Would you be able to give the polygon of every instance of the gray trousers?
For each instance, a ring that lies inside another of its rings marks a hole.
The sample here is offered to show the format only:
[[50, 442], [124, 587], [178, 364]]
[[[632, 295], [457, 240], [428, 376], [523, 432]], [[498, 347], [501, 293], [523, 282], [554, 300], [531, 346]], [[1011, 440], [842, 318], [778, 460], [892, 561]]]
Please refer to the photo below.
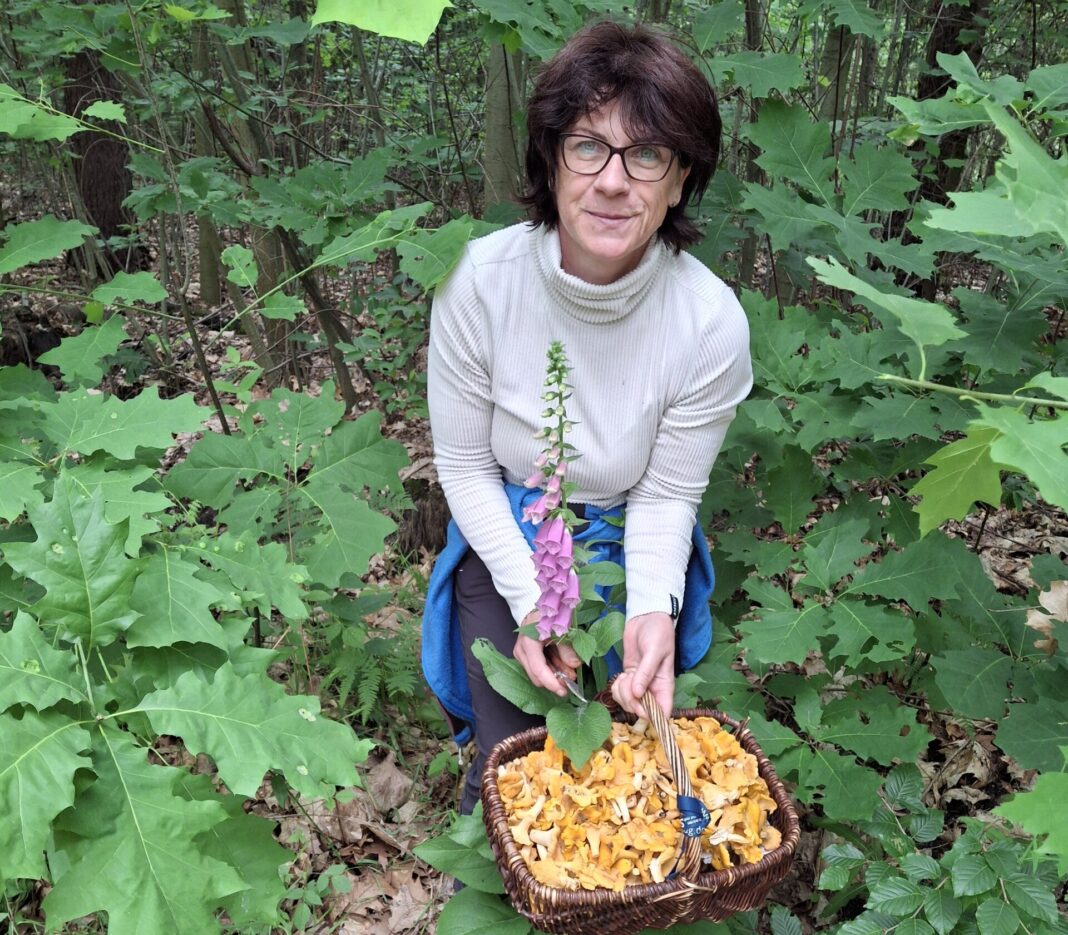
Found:
[[489, 571], [474, 550], [470, 550], [456, 569], [454, 577], [454, 600], [458, 614], [467, 675], [475, 718], [474, 731], [476, 754], [467, 773], [460, 808], [461, 814], [471, 814], [480, 798], [481, 779], [486, 757], [496, 744], [511, 735], [545, 723], [543, 718], [525, 713], [496, 692], [486, 678], [481, 665], [470, 650], [477, 638], [486, 638], [506, 657], [511, 659], [516, 637], [516, 626], [507, 603], [496, 591]]

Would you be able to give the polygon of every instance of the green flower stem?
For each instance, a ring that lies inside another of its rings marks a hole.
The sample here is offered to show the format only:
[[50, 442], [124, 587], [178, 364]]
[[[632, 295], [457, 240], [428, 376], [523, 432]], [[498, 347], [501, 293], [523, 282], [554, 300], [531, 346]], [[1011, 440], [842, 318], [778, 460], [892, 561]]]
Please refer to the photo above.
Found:
[[86, 695], [91, 709], [95, 715], [98, 714], [90, 681], [89, 676], [86, 657], [79, 638], [74, 641], [74, 645], [76, 649], [85, 683], [86, 691]]
[[923, 380], [915, 380], [890, 374], [880, 374], [877, 379], [919, 389], [935, 391], [969, 399], [999, 402], [1016, 403], [1022, 405], [1036, 405], [1068, 410], [1068, 400], [1060, 400], [1008, 394], [991, 393], [971, 390], [938, 384]]

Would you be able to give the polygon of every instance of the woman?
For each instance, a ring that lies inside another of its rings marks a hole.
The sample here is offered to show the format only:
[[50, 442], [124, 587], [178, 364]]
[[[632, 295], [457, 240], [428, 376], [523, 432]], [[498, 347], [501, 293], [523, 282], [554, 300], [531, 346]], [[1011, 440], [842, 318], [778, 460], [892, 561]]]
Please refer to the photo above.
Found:
[[469, 814], [478, 800], [482, 762], [495, 743], [538, 722], [494, 693], [469, 649], [480, 636], [517, 658], [533, 683], [565, 696], [559, 670], [573, 678], [579, 661], [570, 648], [547, 644], [514, 631], [537, 618], [529, 526], [521, 520], [525, 479], [540, 449], [545, 351], [554, 339], [563, 343], [572, 368], [568, 418], [576, 424], [568, 440], [581, 456], [568, 466], [569, 505], [590, 522], [610, 512], [623, 513], [627, 600], [621, 673], [612, 690], [622, 707], [638, 714], [647, 687], [664, 710], [671, 711], [676, 670], [696, 664], [711, 642], [711, 569], [703, 536], [695, 531], [695, 513], [726, 430], [752, 385], [746, 319], [732, 291], [699, 262], [681, 251], [701, 237], [684, 206], [698, 202], [717, 164], [721, 124], [713, 90], [687, 57], [659, 33], [602, 22], [575, 35], [540, 73], [528, 108], [527, 204], [533, 224], [519, 224], [474, 241], [437, 295], [433, 308], [428, 369], [428, 395], [437, 471], [454, 519], [449, 545], [435, 564], [424, 622], [424, 672], [465, 741], [472, 725], [478, 753], [468, 773], [461, 811]]

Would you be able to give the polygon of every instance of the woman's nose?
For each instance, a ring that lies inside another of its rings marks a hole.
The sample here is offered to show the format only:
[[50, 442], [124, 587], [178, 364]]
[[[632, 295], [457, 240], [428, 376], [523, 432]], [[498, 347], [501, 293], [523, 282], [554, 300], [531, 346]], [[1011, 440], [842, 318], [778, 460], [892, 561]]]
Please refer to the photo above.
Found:
[[629, 179], [624, 166], [622, 153], [613, 153], [608, 162], [598, 175], [596, 179], [597, 186], [605, 192], [617, 193], [626, 190], [629, 186]]

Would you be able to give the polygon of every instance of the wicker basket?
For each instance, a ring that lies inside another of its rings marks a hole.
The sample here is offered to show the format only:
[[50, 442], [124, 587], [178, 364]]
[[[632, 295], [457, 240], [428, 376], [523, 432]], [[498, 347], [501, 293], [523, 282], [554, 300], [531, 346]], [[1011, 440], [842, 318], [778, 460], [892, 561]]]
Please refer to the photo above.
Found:
[[[545, 728], [536, 728], [511, 736], [493, 748], [486, 762], [482, 783], [483, 814], [488, 836], [512, 905], [540, 931], [562, 935], [632, 935], [646, 928], [666, 929], [674, 924], [702, 920], [721, 921], [734, 913], [761, 906], [770, 888], [786, 876], [799, 840], [798, 815], [767, 757], [743, 724], [713, 709], [689, 709], [676, 712], [677, 717], [711, 716], [731, 729], [743, 748], [756, 757], [759, 771], [778, 807], [769, 820], [782, 834], [781, 845], [757, 863], [701, 873], [700, 837], [685, 837], [676, 876], [666, 882], [628, 886], [621, 892], [604, 889], [572, 891], [540, 884], [529, 870], [512, 837], [497, 782], [498, 766], [543, 747], [547, 733]], [[692, 787], [666, 718], [648, 694], [643, 701], [657, 736], [666, 749], [678, 792], [692, 796]], [[612, 701], [613, 719], [632, 723], [636, 718], [621, 711]]]

